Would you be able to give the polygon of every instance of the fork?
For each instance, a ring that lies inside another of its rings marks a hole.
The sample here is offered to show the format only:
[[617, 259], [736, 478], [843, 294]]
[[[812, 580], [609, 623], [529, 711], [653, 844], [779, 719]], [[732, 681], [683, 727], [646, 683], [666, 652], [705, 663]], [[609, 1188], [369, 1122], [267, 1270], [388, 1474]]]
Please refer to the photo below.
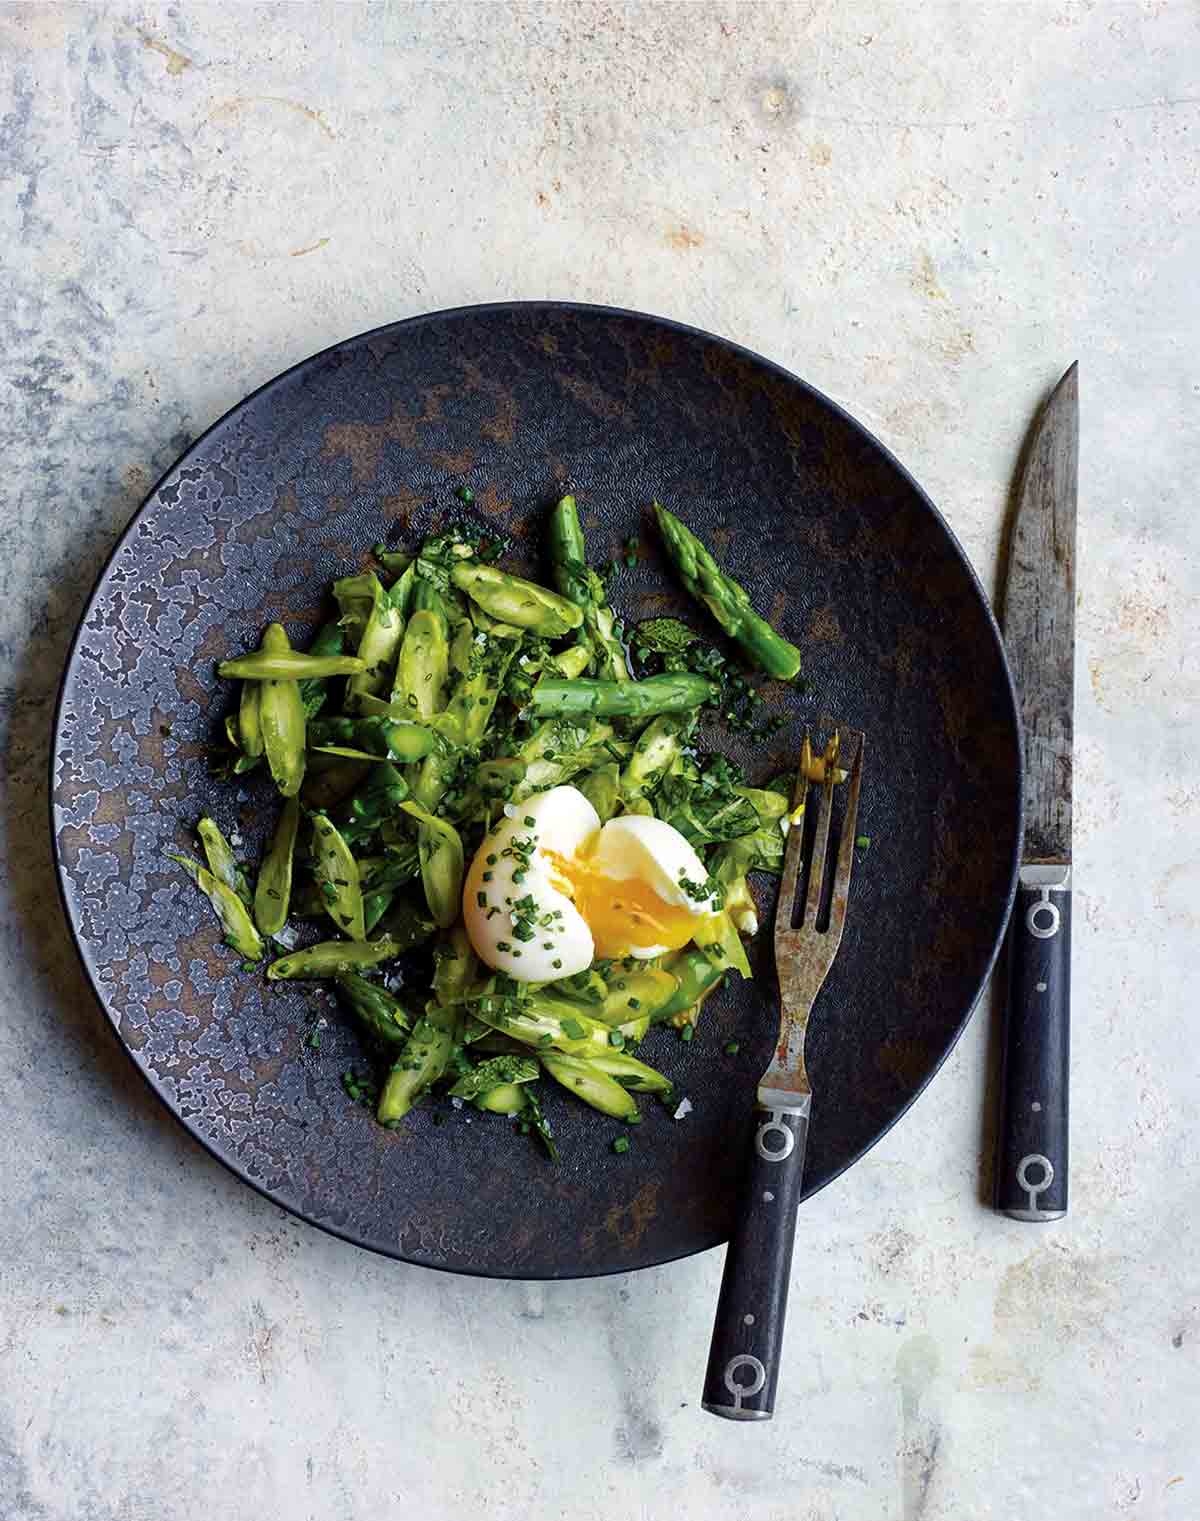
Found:
[[[773, 1415], [812, 1094], [803, 1056], [810, 1013], [840, 946], [847, 910], [865, 746], [863, 732], [839, 728], [827, 748], [806, 890], [799, 927], [793, 928], [804, 846], [804, 812], [811, 784], [809, 738], [805, 736], [776, 913], [774, 940], [781, 1004], [780, 1025], [774, 1060], [758, 1083], [756, 1119], [737, 1223], [728, 1248], [702, 1397], [704, 1410], [734, 1420], [767, 1420]], [[846, 802], [834, 869], [827, 927], [818, 929], [825, 883], [838, 747], [850, 764]]]

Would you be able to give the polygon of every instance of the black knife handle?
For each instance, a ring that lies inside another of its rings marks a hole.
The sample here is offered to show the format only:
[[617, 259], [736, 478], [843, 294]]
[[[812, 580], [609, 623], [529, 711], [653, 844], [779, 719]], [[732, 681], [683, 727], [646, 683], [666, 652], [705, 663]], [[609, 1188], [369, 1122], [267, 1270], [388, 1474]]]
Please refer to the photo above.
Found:
[[769, 1419], [773, 1413], [783, 1335], [797, 1212], [800, 1200], [811, 1097], [798, 1096], [795, 1108], [757, 1108], [737, 1223], [727, 1253], [702, 1397], [703, 1408], [714, 1415], [736, 1420]]
[[1009, 953], [1010, 969], [1004, 1054], [1003, 1108], [999, 1141], [996, 1207], [1015, 1219], [1040, 1222], [1064, 1216], [1068, 1207], [1071, 888], [1070, 867], [1022, 867], [1010, 933]]

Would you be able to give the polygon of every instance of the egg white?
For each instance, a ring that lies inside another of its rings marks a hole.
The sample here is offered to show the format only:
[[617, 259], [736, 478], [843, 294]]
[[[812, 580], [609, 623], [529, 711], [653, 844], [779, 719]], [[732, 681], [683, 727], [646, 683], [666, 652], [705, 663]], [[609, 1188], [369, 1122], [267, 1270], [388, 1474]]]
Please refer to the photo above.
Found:
[[[631, 814], [612, 819], [601, 830], [591, 855], [593, 869], [615, 882], [636, 879], [646, 884], [665, 902], [682, 909], [698, 919], [718, 911], [719, 901], [711, 896], [698, 900], [681, 885], [684, 879], [694, 885], [704, 883], [708, 873], [695, 850], [679, 831], [665, 821], [653, 817]], [[627, 954], [635, 959], [651, 959], [666, 952], [667, 946], [632, 947]]]
[[[591, 966], [595, 947], [590, 929], [572, 901], [556, 884], [543, 850], [547, 848], [569, 859], [600, 830], [600, 820], [589, 801], [575, 787], [561, 786], [536, 795], [521, 804], [483, 839], [464, 884], [463, 911], [466, 930], [477, 955], [487, 966], [523, 981], [548, 981], [573, 975]], [[531, 894], [537, 905], [537, 932], [531, 941], [516, 941], [512, 905]], [[540, 920], [557, 914], [550, 925], [542, 926]], [[524, 869], [521, 882], [513, 882], [514, 873]]]

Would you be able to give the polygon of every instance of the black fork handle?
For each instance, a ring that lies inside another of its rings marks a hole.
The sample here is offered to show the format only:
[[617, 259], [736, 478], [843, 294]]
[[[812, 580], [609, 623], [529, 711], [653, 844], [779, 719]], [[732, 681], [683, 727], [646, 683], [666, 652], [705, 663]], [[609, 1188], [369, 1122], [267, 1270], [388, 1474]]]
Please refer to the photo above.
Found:
[[786, 1108], [758, 1108], [736, 1227], [728, 1248], [702, 1397], [704, 1410], [732, 1420], [767, 1420], [773, 1415], [782, 1346], [797, 1213], [801, 1192], [811, 1096], [803, 1095]]

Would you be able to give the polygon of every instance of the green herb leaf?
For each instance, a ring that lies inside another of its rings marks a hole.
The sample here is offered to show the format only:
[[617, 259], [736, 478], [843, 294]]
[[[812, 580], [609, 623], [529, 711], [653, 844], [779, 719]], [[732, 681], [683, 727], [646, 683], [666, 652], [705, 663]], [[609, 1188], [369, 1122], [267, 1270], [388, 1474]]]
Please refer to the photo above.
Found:
[[638, 624], [636, 630], [636, 640], [647, 649], [660, 654], [678, 654], [697, 640], [698, 635], [680, 620], [668, 616], [644, 621]]

